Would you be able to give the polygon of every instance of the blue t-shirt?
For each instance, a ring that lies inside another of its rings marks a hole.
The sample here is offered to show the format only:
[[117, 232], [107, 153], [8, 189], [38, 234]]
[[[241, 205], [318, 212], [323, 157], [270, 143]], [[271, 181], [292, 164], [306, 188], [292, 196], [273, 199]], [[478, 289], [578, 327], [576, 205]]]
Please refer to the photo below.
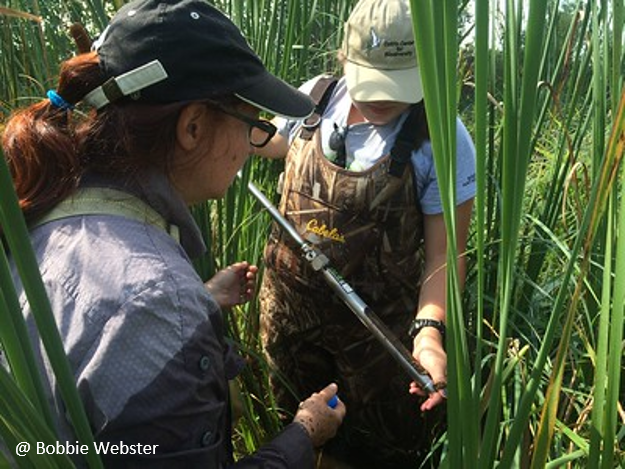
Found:
[[[347, 119], [352, 103], [344, 78], [340, 78], [321, 119], [320, 129], [322, 150], [329, 158], [333, 152], [329, 147], [328, 140], [335, 127], [346, 128], [345, 141], [347, 156], [347, 168], [353, 171], [363, 171], [371, 167], [384, 156], [389, 154], [403, 123], [408, 116], [408, 112], [388, 124], [380, 126], [365, 122], [358, 123], [346, 126]], [[415, 179], [417, 196], [424, 214], [442, 214], [442, 205], [430, 141], [426, 140], [420, 148], [412, 153], [411, 160]], [[456, 165], [457, 199], [456, 203], [459, 205], [475, 196], [475, 150], [472, 139], [462, 121], [457, 118], [457, 161]], [[300, 130], [301, 121], [295, 121], [277, 117], [275, 121], [281, 135], [288, 137], [291, 143]], [[315, 77], [299, 87], [302, 92], [309, 94], [319, 77]]]

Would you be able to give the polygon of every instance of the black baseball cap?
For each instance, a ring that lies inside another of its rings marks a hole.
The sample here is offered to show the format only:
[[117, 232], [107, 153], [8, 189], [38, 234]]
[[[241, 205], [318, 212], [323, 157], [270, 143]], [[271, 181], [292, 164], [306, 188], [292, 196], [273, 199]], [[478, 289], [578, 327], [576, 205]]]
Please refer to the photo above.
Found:
[[268, 72], [261, 60], [251, 48], [236, 25], [220, 11], [203, 0], [136, 0], [122, 6], [100, 37], [94, 44], [99, 56], [101, 68], [108, 80], [84, 97], [83, 101], [99, 109], [125, 96], [144, 103], [166, 103], [210, 99], [231, 94], [269, 113], [289, 118], [300, 119], [307, 117], [313, 112], [314, 104], [308, 96]]

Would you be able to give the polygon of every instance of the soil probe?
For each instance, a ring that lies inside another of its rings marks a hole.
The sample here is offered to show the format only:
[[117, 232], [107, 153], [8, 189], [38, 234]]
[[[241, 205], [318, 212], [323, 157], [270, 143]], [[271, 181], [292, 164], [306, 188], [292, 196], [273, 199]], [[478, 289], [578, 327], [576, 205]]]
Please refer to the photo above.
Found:
[[314, 270], [320, 272], [333, 290], [392, 356], [404, 369], [409, 375], [426, 393], [431, 394], [435, 393], [436, 389], [429, 375], [417, 365], [409, 351], [342, 277], [334, 268], [330, 267], [328, 258], [321, 252], [306, 242], [282, 214], [252, 182], [248, 182], [247, 187], [252, 194], [269, 212], [272, 217], [289, 235], [299, 246], [303, 257], [307, 260]]

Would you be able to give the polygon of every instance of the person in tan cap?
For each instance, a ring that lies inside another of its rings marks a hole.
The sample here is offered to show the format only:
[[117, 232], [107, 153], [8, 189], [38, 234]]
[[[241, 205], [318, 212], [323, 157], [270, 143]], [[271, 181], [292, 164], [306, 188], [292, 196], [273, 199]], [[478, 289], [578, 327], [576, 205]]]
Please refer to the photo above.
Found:
[[[278, 133], [259, 155], [287, 159], [281, 186], [280, 210], [306, 241], [318, 247], [353, 288], [413, 353], [415, 360], [427, 370], [438, 390], [426, 397], [348, 308], [335, 297], [318, 272], [313, 271], [286, 234], [275, 225], [265, 250], [266, 269], [260, 292], [262, 341], [274, 373], [272, 382], [280, 408], [292, 412], [300, 399], [330, 380], [337, 382], [349, 412], [338, 436], [322, 450], [348, 467], [418, 467], [429, 451], [435, 425], [440, 424], [445, 396], [447, 359], [444, 347], [445, 322], [446, 234], [424, 107], [409, 0], [360, 0], [345, 25], [343, 45], [339, 55], [345, 74], [337, 81], [329, 76], [317, 76], [300, 87], [318, 103], [315, 114], [305, 121], [277, 119]], [[464, 253], [475, 190], [474, 146], [465, 126], [457, 119], [457, 212], [458, 252]], [[464, 277], [465, 261], [458, 259], [460, 274]]]

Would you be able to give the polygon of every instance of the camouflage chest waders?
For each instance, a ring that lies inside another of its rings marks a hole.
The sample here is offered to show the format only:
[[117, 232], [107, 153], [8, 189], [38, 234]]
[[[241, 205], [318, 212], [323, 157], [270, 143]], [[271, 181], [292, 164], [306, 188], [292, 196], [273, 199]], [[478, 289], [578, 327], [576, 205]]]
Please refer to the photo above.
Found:
[[[279, 406], [289, 412], [295, 411], [299, 401], [333, 381], [339, 385], [339, 396], [347, 403], [348, 413], [338, 437], [325, 447], [334, 456], [354, 465], [360, 461], [374, 468], [376, 462], [385, 467], [416, 466], [416, 456], [428, 443], [430, 426], [419, 412], [420, 399], [407, 393], [410, 379], [346, 306], [335, 297], [323, 279], [301, 257], [299, 250], [275, 224], [265, 251], [266, 270], [260, 292], [262, 341], [270, 364], [277, 373], [271, 381]], [[310, 140], [296, 138], [287, 157], [280, 209], [304, 239], [314, 244], [330, 258], [330, 262], [412, 352], [412, 344], [406, 333], [416, 312], [422, 267], [422, 215], [416, 203], [411, 169], [406, 168], [401, 179], [389, 175], [390, 156], [385, 157], [368, 171], [355, 173], [336, 166], [322, 155], [318, 129]]]

